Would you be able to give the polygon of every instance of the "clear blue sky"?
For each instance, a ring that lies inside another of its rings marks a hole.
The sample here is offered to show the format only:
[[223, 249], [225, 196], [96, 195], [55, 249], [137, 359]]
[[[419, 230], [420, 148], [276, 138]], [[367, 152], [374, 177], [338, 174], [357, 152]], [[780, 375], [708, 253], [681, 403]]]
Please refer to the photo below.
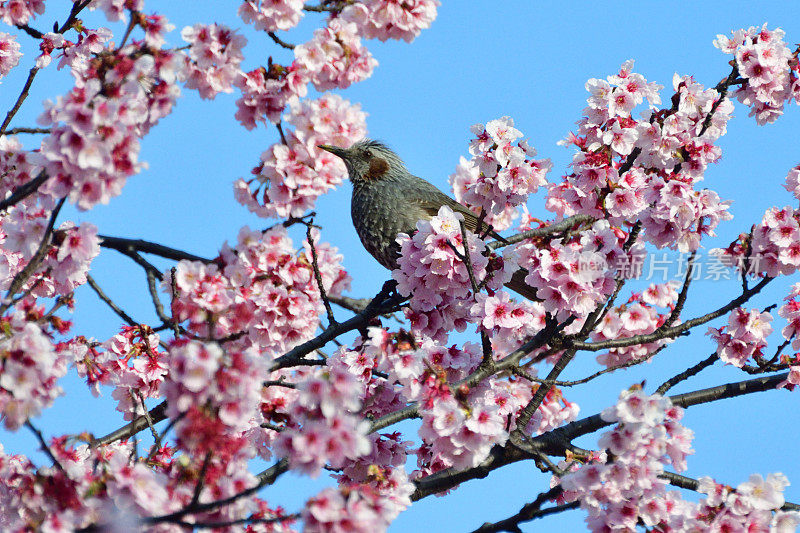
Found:
[[[706, 86], [713, 86], [729, 72], [729, 58], [711, 45], [716, 34], [767, 22], [785, 29], [788, 43], [800, 42], [800, 5], [796, 2], [549, 2], [464, 0], [444, 3], [433, 26], [413, 42], [368, 43], [380, 64], [371, 78], [340, 93], [367, 111], [370, 136], [386, 141], [404, 158], [410, 170], [444, 188], [461, 155], [466, 155], [470, 125], [509, 114], [541, 155], [554, 161], [553, 180], [566, 171], [572, 152], [555, 144], [572, 129], [586, 102], [585, 80], [614, 73], [626, 59], [636, 59], [635, 71], [665, 86], [662, 98], [667, 101], [673, 73], [690, 74]], [[233, 200], [231, 183], [247, 175], [264, 149], [277, 140], [274, 129], [245, 130], [233, 120], [235, 93], [208, 103], [187, 90], [172, 115], [163, 120], [142, 143], [141, 159], [149, 162], [149, 169], [130, 179], [121, 196], [87, 213], [65, 208], [61, 218], [93, 222], [103, 234], [147, 239], [211, 257], [225, 239], [234, 240], [240, 226], [265, 227], [272, 222], [255, 218]], [[752, 473], [784, 472], [793, 484], [785, 491], [788, 500], [800, 503], [800, 464], [792, 455], [800, 422], [796, 393], [776, 391], [689, 409], [684, 421], [697, 434], [687, 476], [708, 475], [735, 486]], [[796, 204], [781, 186], [788, 169], [800, 163], [797, 134], [800, 129], [800, 107], [792, 105], [777, 123], [759, 128], [739, 104], [720, 144], [724, 159], [707, 171], [705, 185], [733, 202], [734, 219], [719, 226], [719, 237], [705, 246], [723, 246], [760, 219], [765, 208]], [[506, 517], [547, 488], [548, 479], [528, 461], [466, 484], [446, 498], [427, 498], [397, 518], [390, 531], [464, 531]], [[595, 380], [591, 385], [565, 394], [582, 406], [582, 416], [591, 415], [614, 402], [621, 389], [646, 379], [651, 391], [658, 383], [709, 355], [713, 347], [703, 329], [662, 352], [654, 363]], [[322, 237], [339, 247], [354, 281], [351, 296], [372, 296], [389, 274], [362, 250], [349, 219], [349, 183], [319, 200], [317, 222], [323, 226]], [[252, 31], [234, 15], [238, 2], [187, 1], [151, 2], [146, 7], [167, 15], [177, 28], [170, 38], [178, 45], [180, 28], [196, 22], [222, 22], [242, 29], [248, 40], [245, 68], [254, 68], [272, 54], [279, 63], [289, 57], [264, 35]], [[72, 376], [62, 381], [68, 394], [35, 423], [48, 435], [90, 430], [102, 434], [121, 425], [109, 394], [96, 401]], [[117, 253], [104, 250], [94, 265], [93, 275], [112, 297], [140, 321], [155, 320], [142, 271]], [[121, 324], [86, 288], [77, 293], [76, 332], [105, 341]], [[50, 69], [39, 78], [13, 126], [33, 126], [41, 101], [67, 91], [70, 75]], [[700, 315], [738, 294], [737, 282], [697, 283], [683, 317]], [[283, 503], [291, 512], [324, 483], [288, 476], [263, 494], [271, 504]], [[0, 103], [5, 111], [16, 96], [36, 53], [28, 36], [18, 37], [26, 53], [19, 68], [0, 84]], [[746, 375], [717, 363], [714, 368], [675, 389], [675, 393], [746, 379]], [[522, 526], [525, 531], [583, 528], [583, 513], [577, 511]], [[0, 440], [9, 452], [32, 453], [36, 446], [29, 433], [11, 434], [0, 429]], [[32, 25], [43, 29], [66, 16], [68, 2], [49, 0], [47, 14]], [[582, 354], [566, 372], [565, 379], [582, 377], [598, 369], [591, 354]], [[319, 25], [319, 16], [310, 16], [285, 39], [299, 44]], [[788, 284], [782, 281], [748, 306], [763, 308], [781, 299]], [[532, 213], [547, 218], [539, 195], [527, 205]], [[597, 434], [577, 443], [594, 449]], [[403, 426], [413, 435], [413, 423]], [[45, 457], [33, 454], [42, 465]]]

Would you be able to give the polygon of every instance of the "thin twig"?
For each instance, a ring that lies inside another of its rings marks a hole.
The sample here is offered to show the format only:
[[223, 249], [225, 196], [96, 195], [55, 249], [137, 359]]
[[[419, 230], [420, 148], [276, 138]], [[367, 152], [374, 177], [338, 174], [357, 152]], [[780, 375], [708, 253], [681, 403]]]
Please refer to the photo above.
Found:
[[566, 231], [576, 225], [593, 221], [593, 217], [583, 214], [579, 214], [565, 219], [557, 223], [523, 232], [507, 238], [503, 241], [496, 241], [492, 242], [487, 245], [488, 249], [494, 250], [532, 238], [542, 237]]
[[86, 276], [88, 285], [91, 287], [101, 300], [107, 304], [118, 316], [130, 326], [135, 326], [140, 324], [113, 302], [104, 292], [96, 282], [91, 275], [87, 274]]
[[212, 260], [173, 248], [156, 243], [139, 239], [131, 239], [101, 235], [99, 235], [100, 245], [102, 247], [116, 250], [127, 255], [133, 252], [139, 252], [148, 253], [176, 261], [185, 260], [202, 262], [207, 264], [213, 262]]
[[43, 435], [40, 430], [33, 425], [30, 420], [26, 420], [24, 424], [36, 437], [41, 447], [42, 451], [46, 454], [53, 464], [60, 472], [66, 476], [67, 474], [63, 467], [57, 459], [50, 448], [45, 441]]
[[268, 35], [275, 43], [284, 48], [292, 50], [295, 48], [295, 45], [284, 41], [277, 36], [274, 32], [268, 32]]
[[707, 358], [701, 361], [695, 365], [676, 375], [666, 381], [656, 389], [655, 394], [663, 395], [664, 394], [677, 384], [697, 374], [704, 369], [712, 365], [719, 359], [716, 351]]
[[318, 258], [315, 245], [312, 235], [313, 219], [306, 225], [306, 237], [311, 251], [313, 272], [320, 295], [322, 301], [328, 318], [329, 325], [334, 325], [338, 323], [335, 318], [324, 286], [318, 263]]

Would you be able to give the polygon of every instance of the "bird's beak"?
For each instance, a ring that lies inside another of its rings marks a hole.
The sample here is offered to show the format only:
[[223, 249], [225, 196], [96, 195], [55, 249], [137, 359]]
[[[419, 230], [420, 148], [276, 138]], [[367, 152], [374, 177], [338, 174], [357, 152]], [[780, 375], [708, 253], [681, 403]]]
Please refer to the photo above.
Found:
[[318, 148], [329, 152], [339, 157], [345, 161], [347, 154], [347, 150], [337, 147], [330, 145], [318, 145]]

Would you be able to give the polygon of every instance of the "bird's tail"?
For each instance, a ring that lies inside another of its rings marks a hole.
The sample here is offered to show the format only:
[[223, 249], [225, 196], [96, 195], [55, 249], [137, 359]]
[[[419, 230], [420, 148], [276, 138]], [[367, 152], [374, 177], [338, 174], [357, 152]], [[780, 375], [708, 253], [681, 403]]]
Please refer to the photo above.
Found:
[[525, 283], [525, 278], [528, 274], [527, 270], [523, 268], [516, 271], [509, 282], [505, 286], [509, 289], [517, 293], [531, 301], [539, 301], [540, 299], [536, 297], [536, 292], [534, 288]]

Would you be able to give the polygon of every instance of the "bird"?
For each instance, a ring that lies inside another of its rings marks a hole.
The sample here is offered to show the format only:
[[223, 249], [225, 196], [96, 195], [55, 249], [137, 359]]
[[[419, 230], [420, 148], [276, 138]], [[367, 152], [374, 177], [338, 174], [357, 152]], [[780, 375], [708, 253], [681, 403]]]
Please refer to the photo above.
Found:
[[[401, 158], [383, 142], [364, 138], [345, 149], [330, 145], [318, 145], [319, 148], [337, 156], [344, 161], [352, 185], [351, 214], [353, 224], [364, 248], [383, 266], [391, 270], [397, 269], [400, 246], [396, 240], [398, 233], [414, 234], [418, 220], [428, 220], [437, 215], [440, 207], [446, 206], [463, 216], [466, 229], [478, 233], [479, 219], [474, 213], [427, 181], [410, 173]], [[532, 301], [538, 301], [535, 290], [524, 282], [527, 270], [519, 269], [505, 286]], [[486, 231], [489, 227], [481, 227], [479, 231]]]

